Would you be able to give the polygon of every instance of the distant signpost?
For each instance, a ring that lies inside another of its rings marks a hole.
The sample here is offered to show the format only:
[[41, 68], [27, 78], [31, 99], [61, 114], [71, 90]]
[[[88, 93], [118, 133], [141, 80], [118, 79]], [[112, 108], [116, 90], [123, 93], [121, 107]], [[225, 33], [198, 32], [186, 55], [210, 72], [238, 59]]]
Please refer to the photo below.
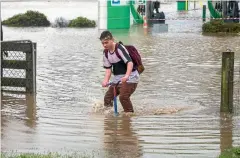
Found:
[[120, 0], [111, 0], [111, 5], [120, 5], [121, 4]]
[[111, 6], [120, 6], [129, 5], [128, 1], [126, 0], [111, 0]]
[[137, 4], [140, 5], [145, 5], [146, 3], [146, 1], [144, 0], [138, 0]]

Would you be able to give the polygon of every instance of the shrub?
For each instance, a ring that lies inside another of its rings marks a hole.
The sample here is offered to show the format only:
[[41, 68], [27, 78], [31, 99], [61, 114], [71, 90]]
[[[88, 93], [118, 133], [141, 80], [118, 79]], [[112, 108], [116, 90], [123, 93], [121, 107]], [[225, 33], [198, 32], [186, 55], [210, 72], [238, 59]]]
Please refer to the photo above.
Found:
[[56, 18], [54, 24], [51, 26], [56, 27], [68, 27], [69, 21], [63, 18], [64, 17], [58, 17], [60, 18]]
[[75, 19], [71, 20], [68, 26], [69, 27], [96, 27], [96, 22], [94, 20], [90, 20], [84, 17], [78, 17]]
[[12, 17], [8, 19], [3, 21], [2, 24], [4, 25], [16, 27], [21, 27], [38, 26], [50, 26], [50, 23], [47, 18], [44, 14], [40, 13], [37, 11], [27, 11], [27, 12], [23, 14], [19, 14], [15, 15]]
[[222, 20], [212, 20], [209, 22], [207, 22], [203, 24], [202, 29], [203, 33], [217, 33], [221, 32], [230, 33], [239, 33], [240, 31], [240, 23], [226, 23]]

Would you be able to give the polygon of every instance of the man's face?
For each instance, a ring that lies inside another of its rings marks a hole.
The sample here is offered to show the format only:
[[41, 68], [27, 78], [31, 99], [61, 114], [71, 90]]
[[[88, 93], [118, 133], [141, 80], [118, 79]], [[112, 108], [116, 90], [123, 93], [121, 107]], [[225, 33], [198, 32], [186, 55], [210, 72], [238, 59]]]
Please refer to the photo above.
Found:
[[101, 41], [104, 48], [104, 49], [108, 49], [112, 48], [113, 44], [113, 39], [105, 39]]

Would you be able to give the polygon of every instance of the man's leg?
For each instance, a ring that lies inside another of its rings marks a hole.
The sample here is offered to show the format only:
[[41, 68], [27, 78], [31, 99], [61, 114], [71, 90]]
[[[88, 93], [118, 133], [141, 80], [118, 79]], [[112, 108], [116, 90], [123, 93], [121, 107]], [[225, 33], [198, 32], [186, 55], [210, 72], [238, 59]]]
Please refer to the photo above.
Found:
[[137, 83], [123, 83], [122, 85], [121, 83], [120, 94], [119, 98], [124, 110], [124, 112], [134, 112], [131, 100], [130, 101], [130, 97], [134, 92], [137, 86]]
[[[110, 86], [108, 90], [105, 94], [104, 99], [104, 106], [107, 107], [113, 107], [114, 92], [114, 86], [116, 85], [111, 85], [113, 86]], [[119, 95], [119, 91], [118, 88], [116, 88], [117, 96]]]
[[109, 90], [105, 93], [104, 100], [104, 107], [112, 107], [113, 105], [114, 91], [114, 90], [113, 86], [111, 86], [107, 89]]

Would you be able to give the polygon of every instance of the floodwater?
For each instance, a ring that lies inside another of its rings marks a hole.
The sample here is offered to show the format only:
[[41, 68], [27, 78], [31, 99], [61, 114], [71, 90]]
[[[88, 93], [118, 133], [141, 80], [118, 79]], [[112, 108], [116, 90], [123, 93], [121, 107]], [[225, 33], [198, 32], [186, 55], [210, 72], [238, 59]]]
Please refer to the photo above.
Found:
[[[202, 20], [167, 20], [168, 28], [168, 33], [153, 33], [150, 27], [146, 33], [141, 26], [132, 26], [130, 30], [123, 30], [113, 31], [115, 38], [124, 42], [134, 44], [141, 52], [146, 69], [142, 75], [137, 90], [131, 98], [136, 112], [135, 116], [129, 117], [122, 115], [114, 117], [111, 111], [102, 111], [102, 100], [107, 89], [101, 87], [104, 71], [102, 67], [102, 46], [98, 39], [101, 31], [96, 28], [83, 29], [63, 28], [16, 28], [4, 27], [4, 40], [14, 40], [29, 39], [37, 43], [37, 91], [36, 98], [22, 94], [11, 94], [3, 93], [1, 97], [1, 148], [3, 152], [26, 152], [45, 153], [50, 151], [70, 154], [76, 152], [84, 152], [88, 155], [98, 157], [179, 157], [216, 157], [226, 148], [240, 145], [240, 71], [240, 36], [202, 36], [201, 31]], [[32, 3], [2, 3], [2, 19], [31, 8], [40, 10], [52, 19], [61, 16], [68, 18], [83, 15], [93, 19], [97, 19], [97, 2], [47, 3]], [[220, 114], [221, 80], [221, 61], [222, 53], [228, 48], [235, 52], [234, 93], [234, 115]], [[201, 10], [178, 13], [174, 12], [176, 8], [175, 3], [170, 10], [166, 18], [187, 17], [201, 17]], [[122, 111], [120, 102], [118, 111]], [[92, 8], [86, 10], [87, 6]]]

